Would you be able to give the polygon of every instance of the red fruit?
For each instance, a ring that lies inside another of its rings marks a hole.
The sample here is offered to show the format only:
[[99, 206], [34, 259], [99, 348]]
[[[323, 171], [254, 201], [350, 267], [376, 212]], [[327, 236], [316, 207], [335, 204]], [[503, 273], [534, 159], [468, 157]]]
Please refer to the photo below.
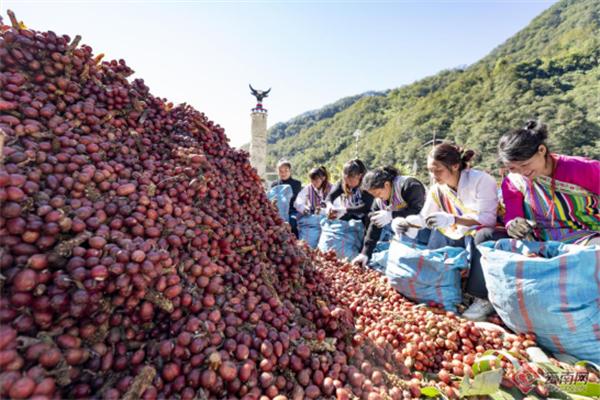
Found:
[[438, 377], [440, 380], [441, 381], [447, 384], [449, 383], [451, 379], [450, 375], [448, 371], [444, 369], [441, 369], [438, 373]]
[[146, 256], [144, 252], [140, 250], [136, 250], [131, 253], [131, 260], [135, 262], [140, 263], [144, 261], [145, 257]]
[[219, 368], [219, 373], [222, 379], [227, 382], [232, 381], [236, 378], [237, 374], [237, 369], [236, 365], [232, 362], [228, 361], [224, 362], [223, 362]]
[[321, 394], [321, 392], [317, 386], [313, 385], [309, 385], [305, 390], [305, 394], [307, 398], [311, 399], [315, 399], [319, 397]]
[[120, 196], [127, 196], [135, 192], [136, 188], [135, 184], [131, 183], [127, 183], [129, 184], [124, 184], [118, 187], [117, 190], [117, 195]]
[[46, 352], [41, 354], [38, 362], [44, 367], [51, 368], [55, 366], [61, 361], [62, 355], [60, 351], [56, 348], [52, 348]]
[[28, 377], [22, 377], [13, 383], [9, 390], [9, 394], [10, 398], [15, 399], [25, 399], [30, 397], [33, 393], [36, 385], [34, 380]]
[[12, 349], [8, 350], [4, 350], [0, 351], [0, 366], [4, 366], [8, 365], [16, 360], [18, 356], [16, 350]]
[[343, 388], [337, 388], [336, 391], [336, 400], [349, 400], [350, 398], [350, 393], [347, 389]]
[[7, 326], [0, 326], [0, 350], [3, 350], [8, 347], [16, 344], [17, 331]]
[[33, 289], [37, 283], [37, 275], [35, 271], [31, 269], [24, 269], [17, 273], [13, 281], [13, 286], [15, 290], [22, 291], [29, 291]]
[[33, 269], [38, 271], [47, 268], [48, 264], [48, 256], [45, 254], [34, 254], [29, 258], [28, 262], [28, 266]]
[[162, 373], [162, 377], [168, 382], [170, 382], [176, 379], [180, 374], [180, 368], [177, 364], [173, 363], [167, 363], [163, 368]]
[[52, 378], [43, 378], [36, 386], [34, 392], [35, 395], [41, 395], [52, 396], [54, 393], [56, 389], [56, 384], [54, 379]]
[[301, 359], [305, 360], [309, 358], [311, 353], [310, 348], [305, 344], [299, 344], [296, 348], [295, 352]]
[[217, 375], [214, 371], [210, 369], [207, 369], [202, 372], [200, 379], [200, 382], [201, 386], [207, 389], [212, 389], [215, 385], [217, 381]]

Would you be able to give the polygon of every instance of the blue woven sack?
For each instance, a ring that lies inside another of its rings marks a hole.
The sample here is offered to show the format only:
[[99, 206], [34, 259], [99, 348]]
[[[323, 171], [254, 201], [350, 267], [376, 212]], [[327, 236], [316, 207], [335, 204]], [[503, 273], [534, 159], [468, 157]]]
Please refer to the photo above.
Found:
[[270, 189], [267, 195], [268, 199], [272, 202], [275, 201], [277, 207], [280, 215], [283, 220], [287, 222], [289, 218], [290, 202], [293, 195], [293, 191], [291, 186], [286, 184], [287, 185], [278, 185]]
[[297, 221], [297, 225], [299, 234], [299, 239], [306, 241], [311, 248], [316, 248], [318, 244], [321, 233], [321, 222], [325, 217], [320, 215], [314, 214], [310, 214], [308, 215], [298, 215]]
[[393, 239], [389, 245], [387, 266], [385, 273], [393, 287], [405, 296], [417, 302], [427, 302], [431, 301], [443, 305], [446, 310], [456, 312], [456, 306], [462, 301], [461, 282], [460, 270], [469, 267], [467, 251], [462, 248], [447, 246], [439, 249], [431, 250], [422, 245]]
[[321, 251], [326, 252], [332, 249], [340, 259], [346, 258], [351, 260], [358, 255], [362, 248], [364, 233], [364, 226], [361, 220], [356, 220], [345, 221], [341, 220], [331, 220], [324, 218], [321, 222], [321, 235], [319, 240], [318, 247]]
[[600, 246], [589, 246], [569, 245], [558, 242], [527, 242], [510, 239], [503, 239], [496, 242], [487, 242], [477, 246], [483, 256], [481, 260], [490, 299], [500, 317], [508, 327], [518, 333], [531, 332], [536, 334], [538, 343], [553, 352], [567, 353], [580, 359], [600, 363]]

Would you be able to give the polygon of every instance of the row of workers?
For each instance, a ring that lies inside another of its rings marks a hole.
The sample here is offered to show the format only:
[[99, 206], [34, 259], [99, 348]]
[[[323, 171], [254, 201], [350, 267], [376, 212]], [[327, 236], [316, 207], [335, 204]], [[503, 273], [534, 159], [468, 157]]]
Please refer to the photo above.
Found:
[[546, 126], [531, 120], [525, 127], [514, 130], [502, 136], [498, 145], [498, 157], [509, 172], [501, 183], [503, 205], [499, 200], [496, 180], [489, 173], [469, 167], [474, 152], [450, 143], [436, 145], [428, 156], [427, 167], [433, 182], [428, 191], [417, 178], [400, 175], [395, 168], [383, 167], [368, 171], [360, 160], [351, 160], [344, 165], [342, 179], [333, 186], [329, 181], [327, 171], [322, 167], [313, 169], [309, 175], [311, 183], [303, 188], [300, 182], [291, 178], [291, 165], [285, 161], [278, 164], [280, 179], [272, 185], [289, 184], [294, 190], [291, 224], [298, 217], [308, 214], [321, 214], [331, 219], [362, 220], [367, 229], [361, 252], [352, 262], [366, 266], [385, 226], [401, 236], [412, 228], [419, 229], [415, 239], [431, 249], [449, 246], [466, 248], [471, 253], [471, 264], [466, 289], [476, 300], [463, 314], [466, 319], [483, 320], [494, 309], [489, 302], [477, 244], [505, 237], [528, 240], [546, 241], [550, 240], [587, 245], [600, 244], [600, 161], [551, 153], [546, 142], [548, 135]]

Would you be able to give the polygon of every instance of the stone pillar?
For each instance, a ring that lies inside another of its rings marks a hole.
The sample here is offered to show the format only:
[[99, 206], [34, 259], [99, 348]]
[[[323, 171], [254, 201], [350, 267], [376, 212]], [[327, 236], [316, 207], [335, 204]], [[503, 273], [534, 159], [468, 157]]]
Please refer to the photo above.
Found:
[[267, 113], [264, 109], [263, 111], [253, 111], [251, 114], [251, 140], [249, 152], [250, 152], [250, 160], [251, 164], [257, 171], [261, 178], [266, 179], [265, 172], [266, 174], [267, 139]]

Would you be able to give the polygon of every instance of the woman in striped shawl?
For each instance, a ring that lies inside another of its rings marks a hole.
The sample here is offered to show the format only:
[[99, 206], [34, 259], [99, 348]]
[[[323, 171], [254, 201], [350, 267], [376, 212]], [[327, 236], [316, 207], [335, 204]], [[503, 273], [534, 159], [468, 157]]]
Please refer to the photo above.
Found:
[[476, 245], [488, 240], [496, 240], [507, 235], [502, 228], [496, 229], [498, 203], [497, 186], [495, 179], [484, 171], [470, 168], [470, 162], [475, 154], [472, 150], [465, 150], [453, 143], [445, 142], [434, 147], [427, 159], [427, 168], [434, 183], [429, 190], [425, 203], [419, 215], [405, 218], [395, 218], [391, 225], [397, 234], [406, 231], [411, 224], [429, 228], [431, 232], [427, 244], [428, 249], [437, 249], [446, 246], [466, 248], [471, 255], [471, 265], [467, 281], [466, 291], [475, 298], [473, 304], [463, 313], [463, 317], [472, 320], [482, 320], [494, 310], [489, 300], [481, 263], [481, 255]]
[[329, 174], [324, 166], [319, 167], [312, 169], [309, 173], [310, 184], [306, 185], [300, 192], [297, 197], [294, 206], [298, 213], [298, 238], [307, 242], [310, 247], [315, 248], [317, 247], [321, 233], [321, 220], [327, 216], [326, 199], [333, 187], [329, 181]]
[[326, 214], [326, 205], [325, 201], [330, 192], [331, 192], [332, 186], [329, 180], [329, 174], [324, 166], [312, 169], [309, 173], [309, 178], [311, 183], [307, 185], [301, 190], [296, 199], [294, 206], [300, 215], [317, 214], [325, 216]]
[[514, 130], [501, 137], [498, 148], [500, 159], [509, 171], [502, 184], [502, 193], [506, 208], [505, 223], [509, 236], [519, 239], [532, 239], [540, 241], [554, 240], [566, 243], [587, 244], [600, 244], [600, 161], [577, 157], [550, 153], [546, 141], [548, 134], [546, 126], [535, 121], [529, 121], [524, 128]]

